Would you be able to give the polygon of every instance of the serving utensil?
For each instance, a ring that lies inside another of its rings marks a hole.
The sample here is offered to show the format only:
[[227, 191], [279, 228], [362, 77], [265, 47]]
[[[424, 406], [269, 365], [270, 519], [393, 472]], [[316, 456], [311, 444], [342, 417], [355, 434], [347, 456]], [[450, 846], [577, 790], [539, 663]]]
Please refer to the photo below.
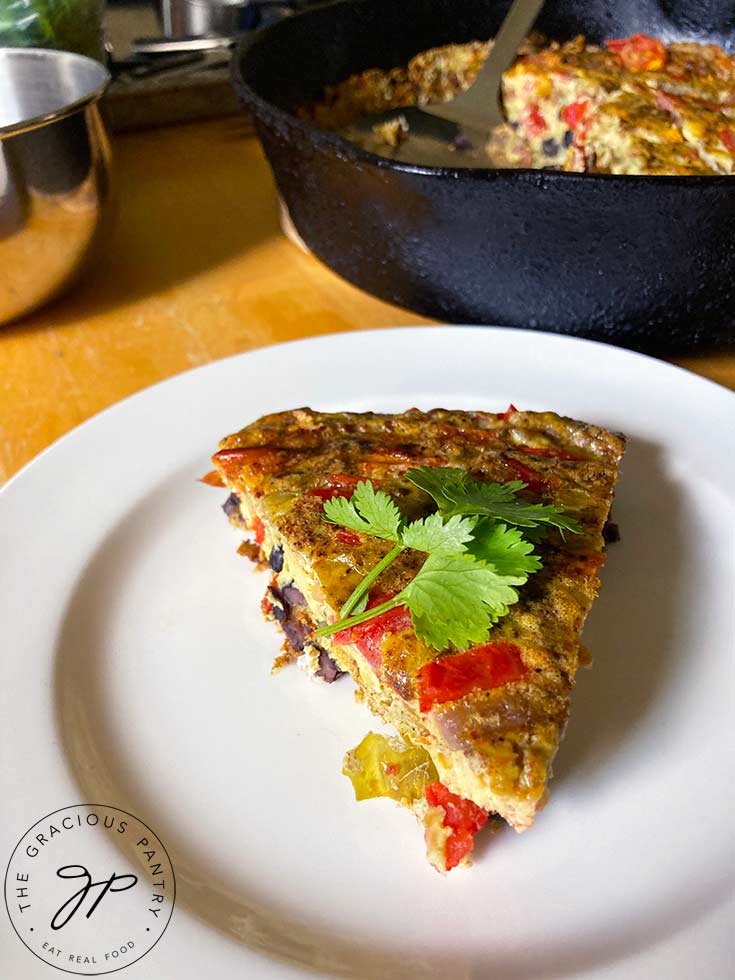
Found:
[[[490, 164], [486, 147], [491, 130], [505, 121], [501, 97], [502, 75], [515, 59], [520, 45], [534, 24], [545, 0], [514, 0], [496, 36], [485, 61], [470, 87], [449, 101], [417, 107], [403, 107], [368, 116], [353, 124], [350, 129], [379, 154], [419, 165], [487, 168]], [[399, 132], [395, 147], [379, 143], [375, 128], [395, 123], [400, 128], [402, 118], [408, 124], [408, 131]]]

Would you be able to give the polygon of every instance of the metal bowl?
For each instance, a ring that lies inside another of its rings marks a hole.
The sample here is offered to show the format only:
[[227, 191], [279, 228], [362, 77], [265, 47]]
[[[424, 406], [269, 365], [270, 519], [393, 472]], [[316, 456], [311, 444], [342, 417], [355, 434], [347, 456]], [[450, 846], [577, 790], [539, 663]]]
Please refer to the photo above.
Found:
[[109, 147], [97, 104], [110, 80], [109, 72], [95, 60], [76, 54], [54, 50], [0, 48], [0, 324], [9, 321], [44, 303], [72, 281], [94, 244], [108, 199]]
[[[235, 87], [252, 116], [296, 231], [310, 250], [348, 280], [378, 296], [424, 314], [459, 323], [495, 323], [578, 335], [661, 354], [732, 346], [735, 342], [735, 176], [649, 177], [540, 171], [421, 167], [382, 158], [296, 117], [294, 107], [318, 97], [325, 87], [366, 68], [402, 65], [423, 48], [493, 36], [508, 8], [506, 0], [339, 0], [276, 23], [242, 41], [233, 64]], [[550, 38], [564, 40], [582, 32], [593, 42], [641, 31], [667, 38], [711, 40], [735, 50], [735, 8], [730, 0], [558, 0], [546, 4], [536, 26]]]

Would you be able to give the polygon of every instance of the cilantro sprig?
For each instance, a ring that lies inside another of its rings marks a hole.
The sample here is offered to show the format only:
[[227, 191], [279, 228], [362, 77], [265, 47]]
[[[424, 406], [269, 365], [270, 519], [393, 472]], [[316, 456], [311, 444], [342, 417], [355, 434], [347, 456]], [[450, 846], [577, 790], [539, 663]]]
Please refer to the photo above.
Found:
[[[485, 641], [493, 624], [509, 612], [509, 606], [518, 601], [518, 588], [542, 565], [533, 546], [548, 525], [575, 533], [580, 530], [576, 521], [552, 505], [529, 504], [515, 496], [526, 485], [519, 481], [503, 484], [475, 481], [463, 469], [448, 467], [423, 467], [410, 469], [405, 476], [417, 487], [432, 496], [439, 510], [427, 516], [407, 523], [392, 498], [368, 481], [359, 482], [350, 500], [338, 496], [324, 502], [325, 517], [329, 522], [394, 543], [392, 548], [361, 581], [340, 610], [339, 620], [316, 631], [318, 637], [356, 626], [401, 605], [408, 607], [416, 634], [429, 645], [441, 651], [452, 645], [460, 650]], [[418, 550], [428, 555], [416, 575], [397, 595], [370, 609], [366, 609], [369, 590], [385, 569], [406, 549]]]
[[464, 469], [452, 467], [424, 467], [407, 469], [406, 476], [409, 481], [433, 497], [441, 514], [446, 517], [465, 514], [483, 515], [522, 527], [532, 527], [545, 524], [576, 533], [580, 531], [578, 523], [553, 505], [530, 504], [514, 496], [527, 485], [519, 480], [506, 483], [495, 483], [473, 480]]

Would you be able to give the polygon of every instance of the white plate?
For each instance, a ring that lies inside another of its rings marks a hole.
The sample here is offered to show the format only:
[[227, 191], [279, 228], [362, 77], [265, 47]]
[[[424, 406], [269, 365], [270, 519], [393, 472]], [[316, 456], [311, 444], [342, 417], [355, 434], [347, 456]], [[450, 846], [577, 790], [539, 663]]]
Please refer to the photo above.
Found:
[[[725, 977], [731, 968], [733, 652], [735, 401], [728, 391], [659, 361], [581, 340], [503, 329], [427, 328], [329, 336], [247, 353], [176, 377], [106, 411], [68, 435], [21, 472], [0, 494], [0, 593], [3, 657], [1, 858], [6, 862], [19, 837], [41, 816], [69, 804], [99, 801], [131, 812], [155, 830], [168, 849], [177, 873], [177, 904], [168, 930], [155, 948], [128, 971], [137, 978], [342, 976], [380, 978], [659, 978]], [[280, 640], [257, 609], [266, 580], [235, 554], [235, 538], [218, 508], [224, 493], [197, 483], [219, 438], [267, 412], [308, 404], [318, 409], [387, 410], [438, 406], [501, 410], [511, 401], [524, 409], [550, 409], [628, 433], [630, 440], [614, 512], [623, 532], [605, 567], [602, 592], [584, 630], [596, 664], [579, 678], [568, 734], [559, 754], [550, 804], [529, 834], [500, 833], [481, 843], [474, 868], [442, 878], [426, 864], [420, 830], [408, 814], [384, 800], [357, 804], [340, 769], [342, 755], [374, 724], [366, 709], [353, 703], [351, 681], [318, 687], [295, 669], [268, 673]], [[51, 973], [19, 942], [2, 914], [0, 975], [26, 980]]]

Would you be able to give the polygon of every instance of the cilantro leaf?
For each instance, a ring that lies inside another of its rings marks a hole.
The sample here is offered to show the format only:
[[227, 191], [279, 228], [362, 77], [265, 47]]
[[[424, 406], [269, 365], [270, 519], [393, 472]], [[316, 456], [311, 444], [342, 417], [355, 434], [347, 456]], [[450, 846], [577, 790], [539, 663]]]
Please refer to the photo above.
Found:
[[398, 542], [403, 517], [398, 508], [388, 494], [383, 491], [375, 491], [370, 480], [359, 482], [351, 498], [335, 497], [324, 502], [324, 512], [330, 522], [387, 540]]
[[468, 553], [491, 566], [499, 575], [507, 576], [514, 586], [525, 584], [529, 575], [542, 567], [541, 561], [533, 552], [533, 543], [527, 540], [519, 529], [485, 518], [480, 520], [475, 528], [472, 542], [467, 547]]
[[466, 554], [450, 555], [430, 555], [416, 576], [395, 599], [408, 606], [416, 633], [429, 645], [439, 650], [452, 646], [462, 649], [484, 642], [493, 623], [508, 612], [508, 606], [518, 600], [518, 593], [512, 586], [512, 579], [499, 575], [490, 567]]
[[454, 501], [454, 495], [461, 492], [468, 474], [464, 469], [453, 467], [435, 467], [423, 466], [408, 468], [405, 474], [406, 478], [417, 487], [432, 496], [438, 506], [440, 513], [451, 512]]
[[352, 501], [339, 496], [324, 501], [324, 514], [329, 522], [358, 531], [368, 533], [368, 526], [356, 509]]
[[359, 482], [351, 499], [364, 519], [371, 527], [370, 534], [389, 540], [397, 541], [399, 536], [399, 529], [403, 520], [401, 512], [388, 494], [383, 491], [375, 491], [370, 481]]
[[522, 532], [524, 538], [534, 546], [543, 542], [548, 534], [549, 526], [547, 525], [538, 525], [534, 527], [523, 527]]
[[459, 515], [472, 515], [492, 517], [497, 520], [523, 527], [533, 527], [539, 524], [547, 524], [576, 533], [581, 531], [577, 521], [553, 505], [539, 504], [530, 504], [516, 498], [515, 494], [526, 486], [521, 481], [512, 481], [504, 484], [473, 480], [465, 470], [451, 467], [421, 467], [407, 469], [406, 476], [409, 481], [433, 497], [444, 517]]
[[432, 554], [449, 555], [460, 553], [466, 550], [466, 546], [473, 538], [473, 531], [478, 519], [459, 516], [452, 517], [445, 522], [441, 515], [437, 512], [423, 519], [413, 521], [402, 530], [401, 537], [402, 544], [406, 547]]

